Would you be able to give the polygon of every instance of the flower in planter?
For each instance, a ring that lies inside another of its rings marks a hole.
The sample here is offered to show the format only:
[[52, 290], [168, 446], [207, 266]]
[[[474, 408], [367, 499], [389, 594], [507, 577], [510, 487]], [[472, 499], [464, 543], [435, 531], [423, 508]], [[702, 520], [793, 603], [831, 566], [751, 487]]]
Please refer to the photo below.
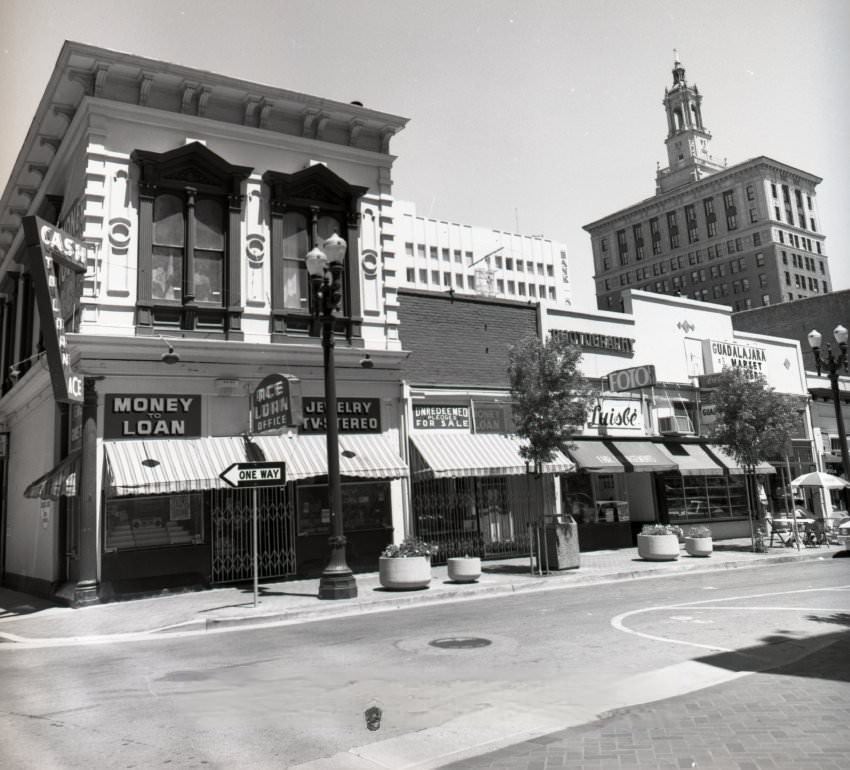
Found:
[[681, 531], [681, 528], [671, 525], [655, 523], [655, 524], [644, 524], [640, 534], [645, 535], [657, 536], [668, 535], [674, 535], [678, 536]]
[[711, 530], [706, 526], [700, 525], [696, 525], [688, 528], [685, 534], [686, 537], [695, 538], [703, 538], [712, 536]]
[[380, 556], [387, 558], [401, 558], [425, 556], [428, 557], [435, 555], [438, 551], [438, 546], [430, 544], [418, 538], [412, 537], [403, 540], [401, 544], [388, 544]]

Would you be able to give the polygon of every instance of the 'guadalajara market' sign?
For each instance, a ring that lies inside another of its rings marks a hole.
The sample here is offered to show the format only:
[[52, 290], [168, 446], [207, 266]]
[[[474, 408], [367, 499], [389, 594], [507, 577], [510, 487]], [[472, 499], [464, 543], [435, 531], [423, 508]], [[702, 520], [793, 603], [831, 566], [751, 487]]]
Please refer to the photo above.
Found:
[[35, 216], [23, 217], [23, 223], [28, 260], [34, 288], [41, 326], [44, 346], [55, 398], [59, 402], [83, 402], [83, 377], [73, 372], [67, 343], [65, 325], [60, 298], [59, 274], [54, 265], [60, 265], [76, 273], [85, 273], [89, 247], [83, 242], [72, 237], [60, 229]]

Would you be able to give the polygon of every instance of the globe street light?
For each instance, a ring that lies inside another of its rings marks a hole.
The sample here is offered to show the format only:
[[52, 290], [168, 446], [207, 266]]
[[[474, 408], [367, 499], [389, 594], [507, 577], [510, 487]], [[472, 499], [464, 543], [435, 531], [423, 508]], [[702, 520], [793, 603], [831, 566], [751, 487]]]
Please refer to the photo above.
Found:
[[342, 281], [346, 242], [335, 233], [324, 241], [322, 249], [314, 248], [305, 256], [306, 266], [310, 280], [312, 299], [312, 314], [321, 331], [324, 364], [325, 410], [327, 429], [328, 492], [332, 532], [329, 542], [331, 549], [330, 561], [321, 576], [319, 584], [319, 599], [342, 599], [357, 597], [357, 587], [353, 574], [346, 561], [346, 538], [344, 534], [339, 459], [339, 451], [334, 353], [334, 327], [337, 320], [349, 321], [338, 314], [342, 298]]
[[[826, 346], [826, 354], [823, 358], [821, 354], [822, 335], [816, 330], [812, 330], [808, 335], [808, 341], [813, 352], [819, 377], [823, 366], [826, 370], [830, 383], [836, 418], [843, 471], [845, 480], [850, 481], [850, 454], [848, 447], [845, 427], [842, 416], [842, 410], [838, 385], [839, 371], [843, 366], [844, 373], [848, 373], [848, 330], [841, 324], [835, 327], [833, 334], [840, 352], [835, 356], [829, 342]], [[850, 488], [844, 488], [845, 510], [850, 511]]]

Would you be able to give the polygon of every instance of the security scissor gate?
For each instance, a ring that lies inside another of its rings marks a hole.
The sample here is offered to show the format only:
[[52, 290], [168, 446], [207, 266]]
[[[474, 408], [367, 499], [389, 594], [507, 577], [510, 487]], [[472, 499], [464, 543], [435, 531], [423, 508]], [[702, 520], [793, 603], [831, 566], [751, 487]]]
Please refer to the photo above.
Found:
[[528, 504], [536, 496], [529, 492], [527, 484], [538, 485], [539, 479], [527, 480], [523, 477], [494, 476], [435, 479], [416, 481], [412, 485], [412, 504], [417, 536], [439, 547], [438, 553], [433, 558], [433, 563], [444, 563], [449, 557], [469, 555], [487, 559], [526, 556], [529, 552], [529, 523], [536, 523], [537, 514], [533, 505]]
[[260, 579], [291, 576], [296, 572], [294, 514], [287, 486], [251, 489], [211, 490], [212, 562], [212, 583], [217, 584], [251, 580], [253, 575], [252, 532], [253, 497], [256, 492], [258, 524], [258, 571]]

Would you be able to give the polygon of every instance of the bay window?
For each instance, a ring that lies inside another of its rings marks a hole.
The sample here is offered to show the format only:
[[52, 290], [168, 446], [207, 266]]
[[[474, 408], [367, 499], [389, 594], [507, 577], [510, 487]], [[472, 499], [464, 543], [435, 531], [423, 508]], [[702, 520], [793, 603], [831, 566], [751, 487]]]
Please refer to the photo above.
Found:
[[350, 185], [323, 165], [317, 164], [292, 175], [271, 171], [263, 175], [263, 181], [268, 185], [271, 211], [271, 273], [272, 341], [283, 341], [287, 335], [309, 333], [312, 323], [311, 292], [304, 256], [313, 248], [321, 246], [325, 239], [336, 233], [348, 243], [342, 280], [342, 315], [352, 319], [351, 324], [346, 325], [341, 317], [336, 331], [359, 337], [360, 319], [358, 231], [359, 219], [358, 209], [359, 200], [368, 188]]
[[241, 339], [241, 290], [239, 252], [243, 194], [242, 185], [250, 172], [250, 168], [232, 166], [200, 143], [193, 143], [166, 153], [155, 153], [138, 150], [130, 156], [139, 169], [139, 240], [136, 326], [141, 330], [175, 330], [200, 336], [220, 333], [230, 339]]

